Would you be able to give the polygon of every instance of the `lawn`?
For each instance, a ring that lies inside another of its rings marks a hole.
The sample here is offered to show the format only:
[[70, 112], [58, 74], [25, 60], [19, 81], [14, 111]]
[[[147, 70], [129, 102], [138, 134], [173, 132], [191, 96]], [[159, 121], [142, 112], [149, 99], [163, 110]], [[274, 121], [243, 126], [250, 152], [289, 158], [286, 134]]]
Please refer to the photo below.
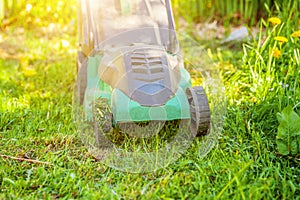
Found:
[[[220, 74], [226, 90], [226, 111], [224, 117], [223, 129], [219, 134], [218, 145], [203, 158], [200, 154], [197, 139], [190, 148], [175, 162], [166, 167], [151, 173], [129, 173], [116, 170], [98, 162], [82, 143], [73, 120], [73, 90], [76, 77], [77, 32], [76, 21], [76, 4], [55, 0], [50, 4], [30, 0], [21, 7], [18, 14], [12, 13], [8, 20], [2, 20], [0, 36], [0, 182], [0, 199], [158, 199], [300, 199], [300, 118], [300, 59], [299, 18], [299, 0], [275, 7], [252, 27], [258, 31], [257, 35], [245, 41], [227, 45], [223, 44], [218, 39], [204, 40], [194, 32], [197, 22], [194, 18], [188, 19], [188, 13], [182, 14], [186, 22], [176, 18], [181, 34], [190, 34], [206, 50], [204, 54], [214, 63], [215, 68]], [[185, 56], [193, 62], [195, 52], [186, 51]], [[230, 31], [230, 19], [224, 28]], [[186, 67], [194, 73], [192, 67], [186, 62]], [[174, 7], [178, 9], [178, 0]]]

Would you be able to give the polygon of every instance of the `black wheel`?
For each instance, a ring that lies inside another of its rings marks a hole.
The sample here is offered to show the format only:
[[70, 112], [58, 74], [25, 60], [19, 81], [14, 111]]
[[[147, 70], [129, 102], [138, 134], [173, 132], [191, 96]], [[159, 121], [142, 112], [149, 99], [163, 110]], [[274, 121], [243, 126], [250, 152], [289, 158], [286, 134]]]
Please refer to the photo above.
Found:
[[190, 128], [192, 133], [197, 135], [195, 136], [201, 136], [205, 135], [209, 133], [210, 123], [210, 110], [207, 97], [204, 90], [202, 86], [198, 86], [196, 87], [192, 87], [188, 88], [186, 92], [188, 100], [190, 105], [191, 123]]
[[78, 52], [77, 61], [77, 74], [76, 87], [77, 93], [76, 97], [78, 101], [79, 105], [82, 105], [84, 100], [85, 91], [87, 87], [87, 66], [88, 64], [87, 59], [81, 51]]
[[113, 131], [112, 114], [110, 107], [107, 101], [107, 99], [103, 98], [99, 98], [97, 99], [96, 99], [94, 104], [93, 107], [93, 119], [95, 136], [97, 145], [102, 148], [106, 146], [106, 148], [110, 146], [108, 139], [105, 136]]

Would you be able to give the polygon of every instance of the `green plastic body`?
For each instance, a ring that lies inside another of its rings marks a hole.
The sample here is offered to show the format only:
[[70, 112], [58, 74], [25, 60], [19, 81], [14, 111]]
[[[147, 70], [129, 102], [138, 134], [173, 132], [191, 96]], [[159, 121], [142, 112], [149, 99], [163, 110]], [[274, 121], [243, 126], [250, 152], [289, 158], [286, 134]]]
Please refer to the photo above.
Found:
[[117, 88], [113, 88], [101, 80], [98, 75], [98, 68], [101, 62], [101, 55], [97, 55], [92, 57], [88, 57], [87, 84], [87, 91], [86, 89], [84, 104], [86, 117], [88, 121], [92, 120], [92, 105], [95, 100], [99, 98], [105, 98], [110, 105], [113, 114], [113, 118], [115, 123], [129, 122], [156, 121], [164, 121], [180, 119], [190, 119], [190, 110], [189, 103], [186, 96], [185, 92], [187, 88], [191, 86], [190, 76], [188, 72], [183, 68], [180, 69], [181, 75], [181, 80], [178, 89], [176, 93], [165, 105], [161, 106], [157, 106], [149, 107], [141, 106], [139, 103], [132, 100], [120, 90]]

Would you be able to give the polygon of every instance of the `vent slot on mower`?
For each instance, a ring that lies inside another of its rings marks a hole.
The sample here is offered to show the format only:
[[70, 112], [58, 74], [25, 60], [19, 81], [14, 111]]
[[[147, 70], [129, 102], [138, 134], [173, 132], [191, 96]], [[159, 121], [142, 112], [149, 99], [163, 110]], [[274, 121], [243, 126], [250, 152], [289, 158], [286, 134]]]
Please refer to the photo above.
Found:
[[[138, 50], [140, 51], [135, 51], [131, 54], [130, 58], [131, 68], [132, 66], [132, 71], [136, 80], [145, 82], [147, 83], [152, 82], [156, 82], [164, 79], [165, 75], [165, 71], [164, 66], [168, 66], [166, 65], [168, 64], [166, 60], [162, 58], [164, 56], [158, 55], [154, 57], [153, 55], [148, 56], [149, 52], [146, 51], [148, 50]], [[162, 61], [165, 60], [165, 62]]]

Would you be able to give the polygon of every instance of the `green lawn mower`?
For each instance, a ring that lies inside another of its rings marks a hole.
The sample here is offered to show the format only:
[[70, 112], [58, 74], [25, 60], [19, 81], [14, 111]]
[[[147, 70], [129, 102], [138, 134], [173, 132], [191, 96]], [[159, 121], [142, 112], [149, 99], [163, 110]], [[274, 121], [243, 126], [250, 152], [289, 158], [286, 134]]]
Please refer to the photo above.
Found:
[[[79, 12], [79, 35], [81, 49], [78, 54], [77, 64], [76, 99], [77, 104], [81, 106], [84, 120], [93, 125], [96, 143], [100, 143], [106, 133], [112, 132], [116, 129], [122, 130], [133, 137], [150, 137], [157, 133], [166, 122], [186, 121], [193, 136], [201, 136], [209, 133], [210, 125], [210, 110], [207, 97], [202, 86], [192, 87], [190, 75], [185, 68], [176, 33], [171, 5], [169, 0], [81, 0]], [[140, 129], [147, 129], [146, 133]]]

